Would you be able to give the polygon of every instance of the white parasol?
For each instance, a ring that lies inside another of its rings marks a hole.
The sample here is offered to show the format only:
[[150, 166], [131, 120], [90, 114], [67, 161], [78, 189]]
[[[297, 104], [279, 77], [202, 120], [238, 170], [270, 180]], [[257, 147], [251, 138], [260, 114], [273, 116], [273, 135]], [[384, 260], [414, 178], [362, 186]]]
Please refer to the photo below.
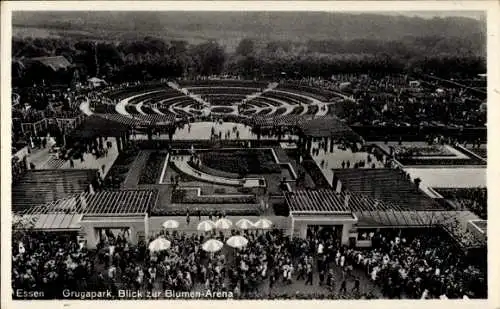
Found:
[[245, 237], [237, 235], [238, 236], [233, 236], [229, 238], [226, 242], [226, 244], [234, 248], [240, 248], [244, 247], [248, 244], [248, 240]]
[[243, 229], [250, 229], [255, 227], [254, 224], [254, 223], [247, 219], [241, 219], [235, 224], [238, 228]]
[[215, 228], [218, 229], [224, 230], [226, 229], [230, 229], [232, 225], [232, 222], [230, 220], [223, 218], [221, 218], [215, 222]]
[[260, 219], [254, 224], [255, 226], [256, 227], [260, 229], [269, 229], [271, 228], [273, 224], [270, 220], [266, 219], [262, 218], [264, 219]]
[[214, 222], [209, 220], [205, 220], [205, 221], [200, 222], [197, 227], [198, 232], [199, 231], [202, 231], [207, 232], [212, 230], [215, 228], [215, 224]]
[[175, 229], [179, 227], [179, 222], [175, 220], [167, 220], [161, 225], [166, 229]]
[[163, 251], [169, 249], [171, 245], [171, 242], [168, 240], [164, 238], [157, 238], [150, 243], [148, 247], [150, 251], [154, 252]]
[[202, 244], [202, 248], [204, 251], [213, 253], [218, 251], [223, 248], [223, 243], [220, 241], [213, 239], [211, 239]]

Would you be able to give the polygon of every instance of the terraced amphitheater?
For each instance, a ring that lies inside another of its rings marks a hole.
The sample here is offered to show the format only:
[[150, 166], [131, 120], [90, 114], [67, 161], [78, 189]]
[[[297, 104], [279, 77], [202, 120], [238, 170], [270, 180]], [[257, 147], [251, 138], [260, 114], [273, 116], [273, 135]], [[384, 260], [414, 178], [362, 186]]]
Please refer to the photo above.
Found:
[[104, 99], [100, 101], [90, 100], [89, 105], [90, 113], [96, 114], [106, 118], [119, 119], [123, 122], [130, 121], [147, 124], [180, 120], [188, 118], [194, 119], [212, 114], [216, 116], [232, 116], [246, 118], [257, 116], [273, 117], [287, 115], [297, 115], [322, 116], [331, 113], [331, 100], [335, 95], [335, 93], [313, 88], [290, 84], [281, 85], [258, 81], [230, 80], [181, 80], [173, 83], [155, 83], [143, 85], [131, 85], [103, 92]]

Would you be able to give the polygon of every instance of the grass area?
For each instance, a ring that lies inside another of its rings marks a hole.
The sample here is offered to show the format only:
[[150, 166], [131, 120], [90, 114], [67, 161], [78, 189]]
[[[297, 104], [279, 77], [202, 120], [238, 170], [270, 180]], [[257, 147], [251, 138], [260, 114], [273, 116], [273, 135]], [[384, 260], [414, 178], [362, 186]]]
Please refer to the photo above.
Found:
[[104, 181], [105, 187], [115, 189], [119, 189], [122, 184], [125, 180], [128, 173], [133, 163], [136, 159], [139, 153], [139, 149], [134, 147], [133, 148], [129, 148], [120, 153], [106, 176]]
[[166, 153], [154, 152], [149, 154], [146, 164], [141, 173], [139, 177], [139, 184], [156, 184], [160, 176], [166, 156]]
[[220, 170], [225, 172], [232, 173], [244, 176], [251, 174], [262, 174], [281, 173], [281, 167], [276, 163], [270, 150], [266, 149], [246, 149], [244, 150], [216, 150], [200, 153], [200, 157], [202, 164], [212, 169]]
[[215, 113], [230, 113], [234, 111], [234, 109], [229, 107], [219, 106], [211, 108], [213, 109], [210, 110]]

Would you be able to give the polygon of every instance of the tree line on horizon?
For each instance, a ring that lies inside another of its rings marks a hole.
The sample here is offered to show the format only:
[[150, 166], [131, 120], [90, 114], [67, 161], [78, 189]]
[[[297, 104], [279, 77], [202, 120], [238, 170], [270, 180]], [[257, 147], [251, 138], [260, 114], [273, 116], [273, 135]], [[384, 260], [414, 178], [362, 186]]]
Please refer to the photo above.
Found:
[[64, 38], [24, 38], [14, 37], [12, 41], [12, 74], [14, 86], [30, 86], [47, 78], [38, 70], [23, 65], [24, 60], [35, 57], [63, 56], [73, 64], [72, 70], [77, 70], [80, 78], [97, 76], [112, 82], [140, 80], [218, 75], [222, 74], [235, 75], [250, 79], [271, 79], [286, 76], [290, 78], [298, 78], [310, 76], [328, 78], [333, 74], [352, 73], [383, 74], [414, 73], [432, 74], [445, 78], [467, 78], [486, 72], [486, 60], [481, 49], [480, 40], [473, 42], [464, 38], [431, 36], [406, 38], [392, 41], [383, 41], [366, 39], [346, 40], [311, 40], [303, 42], [281, 41], [265, 41], [248, 38], [242, 39], [234, 52], [228, 52], [224, 46], [215, 40], [194, 44], [181, 40], [165, 40], [148, 36], [141, 40], [126, 40], [117, 42]]

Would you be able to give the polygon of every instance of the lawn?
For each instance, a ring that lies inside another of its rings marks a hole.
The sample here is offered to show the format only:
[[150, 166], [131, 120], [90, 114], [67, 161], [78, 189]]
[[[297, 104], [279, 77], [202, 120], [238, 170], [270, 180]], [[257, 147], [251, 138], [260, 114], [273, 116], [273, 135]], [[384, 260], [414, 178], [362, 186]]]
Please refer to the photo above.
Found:
[[128, 173], [133, 163], [136, 159], [139, 153], [139, 149], [132, 147], [125, 150], [119, 154], [113, 165], [106, 176], [104, 182], [106, 187], [110, 189], [118, 189], [125, 180]]
[[139, 179], [139, 184], [156, 184], [160, 176], [166, 156], [166, 153], [154, 152], [149, 154], [149, 156], [144, 167], [141, 172]]
[[281, 167], [276, 162], [270, 150], [266, 149], [247, 149], [243, 150], [214, 150], [200, 153], [200, 157], [202, 164], [212, 169], [218, 170], [229, 173], [241, 175], [258, 174], [264, 174], [281, 173]]
[[210, 110], [214, 113], [231, 113], [235, 110], [233, 108], [221, 106], [216, 106], [218, 107], [214, 107]]

